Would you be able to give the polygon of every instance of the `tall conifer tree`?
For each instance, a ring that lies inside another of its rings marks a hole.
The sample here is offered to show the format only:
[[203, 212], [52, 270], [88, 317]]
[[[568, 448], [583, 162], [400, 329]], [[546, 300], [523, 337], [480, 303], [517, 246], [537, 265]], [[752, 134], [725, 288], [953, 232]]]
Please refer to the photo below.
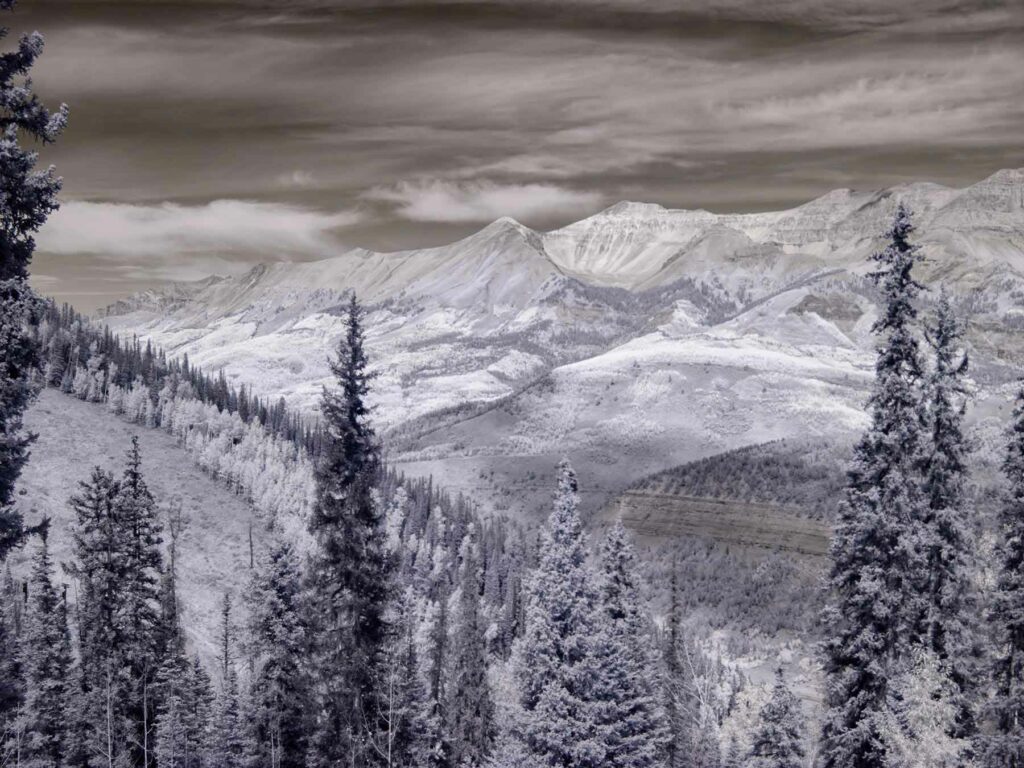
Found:
[[316, 498], [309, 527], [316, 543], [309, 570], [314, 662], [318, 672], [315, 689], [315, 723], [309, 751], [310, 767], [373, 765], [379, 758], [374, 746], [380, 725], [377, 691], [381, 663], [390, 636], [386, 612], [390, 589], [390, 565], [382, 514], [372, 494], [380, 473], [379, 445], [369, 421], [370, 409], [366, 402], [371, 378], [364, 346], [363, 311], [354, 294], [347, 308], [346, 327], [331, 367], [338, 388], [324, 389], [321, 405], [325, 433], [316, 471]]
[[598, 625], [595, 576], [587, 561], [586, 538], [578, 509], [579, 501], [576, 475], [566, 460], [558, 468], [558, 485], [553, 510], [541, 538], [538, 565], [530, 580], [527, 600], [525, 633], [519, 649], [519, 671], [523, 720], [516, 728], [526, 752], [538, 765], [566, 768], [597, 768], [606, 764], [607, 750], [594, 689], [599, 672], [595, 641]]
[[601, 675], [598, 680], [597, 694], [602, 706], [601, 720], [606, 730], [607, 753], [606, 765], [621, 768], [648, 768], [661, 765], [668, 732], [663, 711], [657, 701], [652, 658], [650, 628], [643, 608], [639, 567], [634, 549], [621, 520], [615, 523], [607, 535], [600, 550], [600, 604], [598, 634], [601, 658]]
[[926, 398], [929, 438], [924, 458], [924, 489], [928, 505], [925, 519], [926, 581], [923, 586], [927, 599], [923, 633], [928, 648], [947, 671], [956, 689], [958, 713], [956, 733], [949, 735], [970, 736], [975, 732], [974, 701], [977, 689], [979, 643], [973, 628], [978, 619], [976, 594], [971, 576], [975, 543], [965, 491], [967, 442], [962, 427], [967, 392], [963, 380], [968, 370], [968, 357], [959, 349], [964, 329], [956, 317], [948, 295], [944, 290], [940, 295], [934, 324], [927, 329], [927, 337], [934, 354], [934, 367], [927, 379]]
[[272, 768], [303, 768], [306, 750], [305, 713], [308, 706], [308, 691], [301, 665], [306, 639], [305, 628], [300, 611], [301, 586], [299, 564], [290, 543], [280, 542], [273, 545], [254, 573], [247, 595], [249, 610], [248, 639], [252, 673], [250, 691], [256, 759]]
[[65, 735], [66, 707], [68, 703], [68, 679], [72, 659], [67, 620], [67, 606], [63, 595], [59, 594], [53, 583], [53, 569], [49, 554], [48, 537], [45, 529], [41, 534], [39, 547], [33, 561], [22, 646], [25, 687], [26, 749], [24, 755], [26, 764], [57, 767], [63, 764], [67, 747]]
[[[24, 533], [20, 516], [13, 507], [14, 486], [26, 461], [32, 437], [23, 429], [22, 414], [35, 393], [31, 375], [40, 369], [41, 349], [27, 327], [40, 309], [27, 280], [29, 264], [35, 247], [34, 234], [57, 207], [57, 195], [62, 185], [51, 169], [36, 170], [37, 153], [24, 148], [20, 142], [25, 139], [47, 144], [56, 140], [66, 124], [68, 110], [64, 105], [55, 114], [48, 111], [33, 90], [28, 74], [43, 50], [43, 38], [37, 32], [22, 36], [15, 49], [0, 54], [0, 563], [4, 560], [9, 549], [19, 543]], [[15, 0], [0, 0], [0, 13], [12, 10]], [[0, 26], [0, 42], [7, 36], [9, 28]]]
[[920, 643], [918, 618], [922, 615], [923, 548], [919, 539], [927, 502], [921, 489], [922, 415], [920, 388], [921, 366], [919, 346], [912, 327], [917, 314], [913, 302], [920, 288], [911, 271], [920, 258], [919, 248], [909, 240], [913, 230], [910, 211], [900, 203], [888, 233], [889, 245], [874, 257], [880, 268], [871, 275], [881, 289], [883, 304], [873, 330], [880, 339], [875, 367], [876, 380], [870, 402], [871, 425], [857, 445], [831, 548], [831, 600], [825, 615], [827, 641], [824, 645], [828, 711], [825, 718], [823, 753], [825, 768], [883, 768], [886, 753], [877, 736], [886, 710], [887, 684], [909, 649]]
[[999, 516], [999, 548], [1000, 564], [990, 618], [995, 641], [993, 675], [993, 695], [990, 705], [991, 732], [983, 739], [983, 763], [990, 768], [1024, 768], [1024, 387], [1017, 394], [1006, 455], [1003, 466], [1009, 488]]
[[487, 659], [479, 596], [480, 581], [477, 542], [468, 536], [463, 547], [463, 558], [458, 605], [454, 619], [454, 633], [451, 656], [451, 669], [446, 708], [450, 763], [454, 766], [480, 766], [489, 755], [493, 746], [495, 727], [493, 702], [487, 679]]

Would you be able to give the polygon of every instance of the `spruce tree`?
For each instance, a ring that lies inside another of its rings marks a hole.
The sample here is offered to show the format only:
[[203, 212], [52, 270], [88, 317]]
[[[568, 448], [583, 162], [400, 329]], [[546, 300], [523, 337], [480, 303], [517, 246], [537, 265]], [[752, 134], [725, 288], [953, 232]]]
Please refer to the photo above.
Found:
[[305, 714], [308, 704], [308, 690], [302, 668], [303, 653], [306, 642], [306, 629], [300, 612], [301, 586], [299, 564], [290, 544], [282, 541], [273, 545], [254, 573], [247, 595], [249, 609], [248, 632], [249, 653], [252, 672], [250, 692], [256, 756], [259, 763], [276, 768], [303, 768], [306, 748]]
[[386, 613], [390, 589], [390, 558], [387, 552], [383, 516], [372, 493], [380, 473], [379, 446], [369, 420], [370, 409], [366, 402], [371, 379], [364, 347], [363, 310], [353, 294], [348, 306], [345, 331], [338, 345], [337, 358], [330, 364], [337, 383], [337, 390], [324, 389], [321, 405], [325, 433], [315, 472], [316, 496], [309, 527], [316, 543], [309, 567], [313, 668], [317, 671], [315, 690], [315, 722], [308, 756], [311, 768], [336, 765], [374, 765], [380, 758], [374, 746], [380, 725], [377, 685], [381, 675], [381, 662], [389, 640], [389, 629]]
[[911, 273], [921, 254], [909, 238], [913, 231], [909, 209], [900, 204], [888, 233], [889, 245], [874, 257], [880, 268], [871, 275], [882, 290], [883, 306], [873, 329], [880, 339], [875, 367], [876, 378], [870, 402], [870, 426], [857, 445], [831, 547], [830, 602], [824, 616], [827, 639], [824, 643], [827, 711], [824, 726], [823, 756], [825, 768], [882, 768], [886, 755], [877, 733], [886, 710], [887, 684], [901, 658], [920, 643], [919, 618], [922, 614], [923, 547], [920, 538], [927, 502], [921, 489], [922, 417], [920, 388], [921, 366], [918, 343], [912, 327], [917, 314], [913, 302], [920, 288]]
[[597, 693], [602, 709], [601, 720], [606, 730], [607, 753], [605, 765], [623, 768], [647, 768], [661, 764], [668, 733], [663, 711], [657, 701], [652, 659], [650, 627], [642, 605], [641, 582], [636, 554], [620, 519], [613, 526], [602, 544], [599, 561], [600, 606], [598, 631], [602, 671], [597, 683]]
[[491, 751], [495, 733], [494, 707], [487, 679], [487, 660], [479, 593], [480, 583], [477, 544], [467, 537], [464, 549], [458, 605], [455, 617], [446, 712], [451, 766], [481, 766]]
[[775, 682], [770, 698], [761, 711], [759, 724], [754, 736], [748, 763], [749, 768], [803, 768], [805, 755], [801, 725], [803, 717], [798, 700], [788, 688], [783, 677], [781, 667], [776, 672]]
[[24, 708], [26, 745], [22, 758], [27, 765], [60, 766], [64, 761], [67, 746], [65, 735], [65, 711], [68, 701], [68, 678], [72, 659], [67, 620], [67, 606], [64, 597], [59, 594], [52, 581], [53, 569], [49, 554], [46, 529], [40, 534], [40, 543], [33, 561], [31, 577], [28, 584], [29, 596], [22, 644], [25, 696]]
[[605, 765], [607, 751], [594, 690], [594, 682], [599, 674], [595, 641], [598, 625], [595, 577], [587, 562], [586, 539], [578, 509], [579, 501], [576, 474], [564, 460], [558, 469], [558, 486], [553, 509], [541, 539], [538, 565], [530, 580], [527, 599], [525, 632], [518, 650], [518, 665], [523, 717], [517, 728], [518, 735], [532, 761], [540, 765], [564, 768], [594, 768]]
[[88, 481], [79, 483], [79, 492], [69, 500], [76, 519], [72, 532], [74, 560], [67, 570], [78, 582], [78, 646], [79, 668], [74, 695], [76, 720], [77, 745], [88, 761], [120, 763], [128, 758], [124, 751], [130, 739], [128, 728], [129, 682], [125, 677], [127, 666], [122, 586], [127, 572], [128, 537], [117, 516], [115, 502], [119, 489], [117, 481], [97, 466]]
[[113, 501], [115, 524], [120, 528], [125, 548], [123, 574], [119, 584], [118, 633], [123, 644], [120, 653], [125, 663], [122, 674], [127, 675], [128, 695], [128, 715], [133, 723], [132, 742], [136, 760], [144, 762], [150, 739], [150, 729], [155, 717], [155, 702], [150, 692], [163, 659], [159, 657], [163, 638], [159, 586], [161, 578], [162, 555], [160, 550], [162, 525], [159, 520], [156, 503], [143, 477], [138, 439], [133, 436], [127, 455], [126, 466]]
[[972, 735], [975, 729], [973, 705], [976, 689], [978, 646], [973, 627], [977, 619], [977, 603], [971, 575], [974, 539], [965, 492], [967, 442], [962, 427], [967, 392], [963, 381], [968, 369], [968, 357], [959, 350], [964, 328], [956, 317], [947, 294], [943, 290], [939, 299], [934, 325], [927, 330], [927, 337], [934, 354], [934, 368], [927, 380], [927, 422], [930, 438], [924, 458], [924, 490], [928, 504], [923, 533], [926, 549], [926, 582], [923, 586], [927, 601], [923, 631], [927, 645], [947, 671], [958, 692], [956, 735]]
[[682, 662], [678, 651], [682, 642], [681, 627], [681, 612], [679, 601], [678, 566], [673, 558], [669, 592], [669, 605], [662, 657], [664, 666], [663, 682], [665, 720], [668, 731], [668, 736], [665, 746], [665, 760], [666, 768], [683, 768], [687, 763], [686, 745], [687, 725], [684, 712], [681, 705], [678, 681], [682, 675]]
[[1024, 768], [1024, 387], [1017, 395], [1003, 468], [1009, 487], [999, 515], [999, 570], [990, 612], [990, 623], [994, 639], [994, 660], [992, 672], [993, 694], [990, 704], [991, 731], [983, 739], [984, 764], [990, 768]]
[[[66, 124], [67, 108], [63, 105], [55, 114], [48, 111], [33, 90], [29, 72], [42, 52], [43, 40], [39, 32], [22, 36], [15, 49], [0, 54], [0, 563], [4, 560], [9, 549], [20, 542], [24, 534], [21, 518], [12, 507], [14, 486], [27, 459], [32, 436], [23, 430], [22, 414], [34, 395], [32, 374], [40, 369], [41, 349], [27, 327], [40, 311], [39, 304], [27, 282], [28, 268], [35, 246], [33, 235], [57, 206], [57, 195], [62, 185], [51, 169], [36, 170], [37, 153], [21, 146], [22, 139], [48, 144], [56, 140]], [[0, 0], [0, 13], [12, 10], [15, 0]], [[0, 42], [6, 37], [10, 29], [0, 26]]]

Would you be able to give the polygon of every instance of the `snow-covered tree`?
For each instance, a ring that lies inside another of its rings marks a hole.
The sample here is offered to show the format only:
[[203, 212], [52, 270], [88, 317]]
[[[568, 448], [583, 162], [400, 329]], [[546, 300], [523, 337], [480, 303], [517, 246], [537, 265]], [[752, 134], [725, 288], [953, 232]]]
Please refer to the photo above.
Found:
[[644, 768], [661, 764], [668, 731], [664, 715], [657, 698], [650, 628], [643, 608], [639, 567], [634, 549], [620, 519], [611, 528], [600, 549], [599, 566], [600, 607], [598, 613], [598, 637], [601, 672], [595, 687], [601, 710], [600, 719], [604, 729], [607, 752], [605, 765], [623, 768]]
[[1009, 487], [999, 515], [999, 567], [995, 592], [990, 610], [990, 623], [995, 642], [992, 676], [993, 696], [990, 705], [991, 732], [983, 738], [983, 763], [990, 768], [1024, 768], [1024, 387], [1017, 395], [1003, 468]]
[[561, 462], [558, 472], [558, 486], [554, 507], [541, 538], [539, 561], [529, 581], [525, 632], [517, 651], [522, 713], [521, 721], [513, 726], [530, 764], [568, 768], [595, 768], [606, 764], [607, 746], [593, 685], [600, 674], [595, 644], [600, 624], [595, 574], [587, 562], [586, 539], [578, 509], [577, 477], [567, 461]]
[[142, 460], [137, 437], [133, 436], [126, 456], [126, 465], [113, 500], [114, 525], [118, 527], [124, 547], [121, 575], [117, 587], [119, 601], [116, 618], [118, 637], [123, 644], [119, 650], [124, 666], [121, 673], [128, 675], [125, 699], [133, 726], [133, 750], [138, 757], [148, 751], [150, 725], [155, 719], [155, 701], [150, 692], [162, 660], [159, 656], [162, 632], [159, 588], [162, 564], [162, 527], [155, 500], [144, 479], [141, 466]]
[[495, 730], [494, 707], [487, 679], [488, 664], [480, 608], [478, 555], [476, 542], [467, 537], [463, 547], [464, 552], [458, 603], [455, 615], [446, 710], [446, 721], [451, 765], [461, 768], [471, 768], [482, 765], [492, 749]]
[[920, 387], [921, 363], [918, 344], [912, 325], [917, 313], [913, 301], [920, 288], [911, 273], [920, 256], [919, 248], [908, 240], [913, 231], [909, 209], [900, 204], [888, 233], [889, 245], [874, 257], [880, 268], [872, 274], [882, 293], [883, 305], [873, 330], [880, 338], [875, 368], [876, 378], [870, 402], [871, 425], [856, 446], [844, 502], [841, 506], [831, 547], [830, 602], [825, 614], [825, 661], [827, 710], [824, 727], [823, 755], [825, 768], [882, 768], [886, 750], [877, 735], [887, 706], [887, 686], [897, 661], [920, 643], [919, 618], [923, 612], [923, 551], [920, 522], [926, 517], [927, 499], [922, 491], [921, 462], [923, 437]]
[[746, 764], [750, 768], [800, 768], [804, 767], [805, 751], [803, 743], [802, 726], [803, 717], [798, 700], [789, 689], [779, 668], [776, 672], [776, 677], [770, 698], [761, 711], [758, 727], [754, 735], [749, 759]]
[[[50, 113], [35, 94], [28, 74], [43, 50], [43, 39], [38, 32], [22, 36], [15, 49], [0, 54], [0, 563], [23, 535], [21, 518], [12, 508], [14, 485], [27, 458], [31, 437], [22, 427], [22, 415], [34, 393], [33, 374], [40, 369], [41, 351], [28, 326], [38, 314], [39, 306], [27, 281], [28, 267], [35, 247], [34, 234], [57, 207], [57, 195], [62, 184], [51, 169], [36, 170], [37, 153], [24, 148], [20, 141], [27, 140], [47, 144], [56, 140], [66, 123], [68, 110], [64, 105], [55, 113]], [[0, 13], [12, 10], [15, 0], [0, 0]], [[6, 37], [10, 29], [0, 26], [0, 42]]]
[[948, 672], [957, 692], [958, 715], [951, 735], [971, 735], [975, 729], [974, 701], [977, 688], [979, 645], [975, 628], [978, 618], [976, 591], [972, 580], [974, 541], [965, 491], [967, 442], [962, 429], [966, 392], [963, 380], [968, 370], [968, 357], [958, 349], [964, 329], [956, 317], [948, 295], [944, 290], [940, 296], [934, 323], [927, 331], [927, 337], [934, 354], [934, 368], [927, 377], [926, 388], [927, 422], [929, 437], [924, 458], [924, 489], [928, 504], [922, 534], [926, 549], [926, 612], [922, 632], [930, 649]]
[[886, 749], [886, 767], [891, 768], [972, 768], [973, 741], [967, 737], [955, 735], [960, 714], [961, 690], [951, 679], [948, 669], [936, 653], [928, 649], [917, 649], [911, 655], [905, 669], [890, 682], [890, 708], [883, 720], [880, 737]]
[[353, 294], [348, 307], [346, 329], [331, 367], [337, 383], [337, 390], [324, 389], [321, 407], [325, 432], [316, 475], [316, 496], [309, 527], [316, 543], [309, 567], [311, 622], [314, 643], [315, 693], [315, 723], [309, 751], [310, 768], [337, 765], [373, 765], [379, 758], [374, 747], [380, 722], [377, 697], [382, 660], [390, 638], [386, 612], [391, 590], [391, 559], [388, 553], [384, 521], [373, 492], [380, 474], [379, 447], [369, 420], [369, 408], [366, 402], [371, 377], [364, 348], [363, 311]]

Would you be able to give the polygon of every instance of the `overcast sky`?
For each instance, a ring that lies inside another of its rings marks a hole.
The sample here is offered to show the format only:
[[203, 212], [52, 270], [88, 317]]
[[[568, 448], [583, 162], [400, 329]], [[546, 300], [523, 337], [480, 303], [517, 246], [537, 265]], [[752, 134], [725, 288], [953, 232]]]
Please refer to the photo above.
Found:
[[963, 186], [1005, 167], [1024, 167], [1024, 2], [1020, 0], [578, 0], [493, 2], [189, 2], [21, 0], [16, 12], [0, 17], [15, 33], [38, 28], [48, 42], [34, 79], [49, 103], [68, 102], [72, 121], [60, 144], [43, 152], [65, 178], [64, 206], [42, 232], [35, 268], [39, 287], [88, 310], [158, 281], [240, 272], [258, 260], [323, 258], [353, 245], [385, 250], [449, 242], [504, 214], [545, 230], [583, 217], [624, 199], [722, 211], [766, 210], [794, 205], [838, 187], [875, 188], [918, 179]]

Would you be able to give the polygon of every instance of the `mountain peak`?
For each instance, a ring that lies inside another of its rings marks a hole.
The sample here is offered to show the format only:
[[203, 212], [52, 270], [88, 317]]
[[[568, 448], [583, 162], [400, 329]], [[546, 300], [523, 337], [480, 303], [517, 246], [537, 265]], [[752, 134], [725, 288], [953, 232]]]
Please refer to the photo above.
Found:
[[649, 216], [663, 213], [668, 210], [660, 204], [629, 201], [621, 201], [602, 211], [599, 215], [622, 216]]
[[530, 229], [513, 218], [509, 216], [502, 216], [479, 231], [488, 233], [497, 232], [511, 231], [522, 232], [530, 232]]

